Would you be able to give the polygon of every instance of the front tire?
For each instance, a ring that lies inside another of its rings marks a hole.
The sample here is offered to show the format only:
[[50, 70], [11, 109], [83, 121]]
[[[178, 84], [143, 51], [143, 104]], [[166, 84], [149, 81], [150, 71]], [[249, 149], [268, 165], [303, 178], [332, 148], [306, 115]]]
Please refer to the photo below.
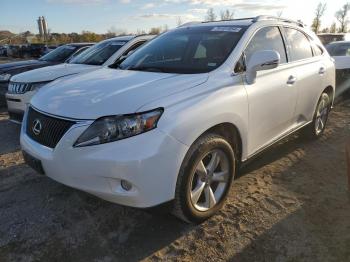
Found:
[[212, 216], [222, 207], [224, 203], [232, 183], [236, 167], [236, 157], [235, 152], [230, 144], [221, 136], [214, 134], [207, 134], [198, 139], [190, 148], [182, 164], [179, 174], [176, 188], [173, 214], [179, 218], [189, 223], [200, 223]]
[[325, 91], [321, 96], [318, 102], [315, 113], [314, 112], [313, 122], [305, 128], [304, 132], [305, 136], [312, 139], [316, 139], [320, 137], [324, 132], [328, 119], [329, 113], [331, 109], [331, 100], [329, 96]]

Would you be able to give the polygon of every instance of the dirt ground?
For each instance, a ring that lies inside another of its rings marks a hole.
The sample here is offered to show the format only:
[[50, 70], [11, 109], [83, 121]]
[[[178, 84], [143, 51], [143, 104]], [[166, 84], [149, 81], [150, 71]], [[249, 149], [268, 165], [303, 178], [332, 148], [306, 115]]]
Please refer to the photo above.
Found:
[[170, 215], [162, 214], [115, 205], [57, 183], [46, 177], [37, 174], [23, 163], [19, 145], [19, 127], [9, 122], [5, 110], [0, 111], [0, 261], [99, 261], [103, 262], [118, 261], [158, 261], [162, 260], [175, 261], [328, 261], [350, 261], [350, 194], [347, 187], [345, 152], [345, 141], [350, 138], [350, 101], [345, 101], [336, 107], [331, 114], [330, 121], [324, 137], [317, 141], [306, 141], [296, 135], [287, 139], [261, 155], [242, 170], [240, 177], [234, 183], [226, 205], [218, 215], [198, 226], [186, 225]]

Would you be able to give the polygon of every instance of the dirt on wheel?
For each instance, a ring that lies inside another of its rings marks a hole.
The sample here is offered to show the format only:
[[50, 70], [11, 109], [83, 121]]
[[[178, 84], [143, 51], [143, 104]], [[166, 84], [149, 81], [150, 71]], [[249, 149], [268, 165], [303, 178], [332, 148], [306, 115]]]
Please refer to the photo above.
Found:
[[297, 135], [290, 137], [262, 154], [244, 168], [234, 182], [226, 204], [219, 214], [198, 226], [187, 225], [170, 215], [125, 207], [103, 201], [87, 194], [64, 186], [44, 176], [39, 175], [25, 165], [19, 150], [19, 127], [9, 122], [6, 112], [0, 113], [0, 261], [148, 261], [250, 261], [350, 261], [350, 196], [346, 171], [345, 142], [350, 139], [350, 101], [343, 101], [332, 110], [325, 135], [317, 141], [309, 141]]

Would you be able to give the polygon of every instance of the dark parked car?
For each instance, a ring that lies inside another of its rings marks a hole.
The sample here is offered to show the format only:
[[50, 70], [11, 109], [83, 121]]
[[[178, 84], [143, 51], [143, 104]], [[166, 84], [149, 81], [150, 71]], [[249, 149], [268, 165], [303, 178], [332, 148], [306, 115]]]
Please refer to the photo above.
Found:
[[4, 106], [6, 104], [5, 99], [5, 94], [7, 90], [9, 81], [12, 76], [17, 74], [39, 68], [58, 64], [63, 63], [68, 60], [88, 47], [95, 43], [73, 43], [60, 46], [51, 52], [36, 60], [31, 60], [0, 64], [0, 106]]
[[45, 52], [47, 49], [47, 45], [43, 44], [30, 44], [28, 45], [22, 46], [21, 50], [20, 51], [20, 57], [24, 58], [28, 58], [32, 57], [34, 58], [38, 58], [45, 54]]

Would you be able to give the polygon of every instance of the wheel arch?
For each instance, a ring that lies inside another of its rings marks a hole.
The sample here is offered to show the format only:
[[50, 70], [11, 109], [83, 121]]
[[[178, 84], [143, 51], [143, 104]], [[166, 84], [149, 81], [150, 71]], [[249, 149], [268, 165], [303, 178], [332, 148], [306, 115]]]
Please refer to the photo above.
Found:
[[230, 144], [234, 150], [237, 156], [237, 158], [240, 162], [242, 159], [242, 149], [243, 145], [242, 141], [242, 137], [238, 128], [234, 124], [227, 122], [223, 122], [211, 127], [202, 133], [199, 137], [199, 138], [204, 135], [211, 133], [213, 133], [221, 136], [225, 138]]

